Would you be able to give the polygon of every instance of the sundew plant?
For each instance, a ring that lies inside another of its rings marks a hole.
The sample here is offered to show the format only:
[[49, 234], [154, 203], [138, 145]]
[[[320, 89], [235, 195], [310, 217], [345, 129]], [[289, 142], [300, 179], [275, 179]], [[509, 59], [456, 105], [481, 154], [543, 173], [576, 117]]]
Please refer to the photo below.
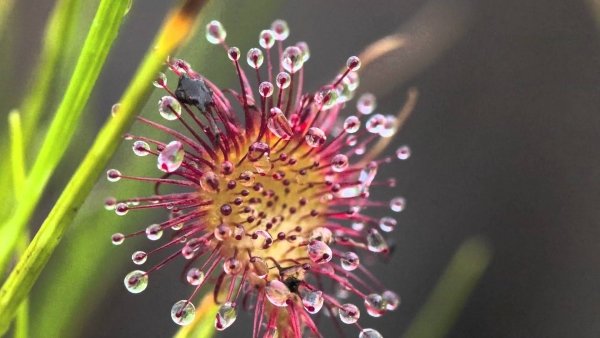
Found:
[[[24, 96], [14, 107], [2, 107], [7, 127], [2, 131], [0, 151], [9, 161], [0, 162], [1, 196], [7, 205], [0, 212], [0, 335], [19, 337], [77, 337], [88, 322], [101, 297], [115, 297], [108, 291], [119, 284], [135, 295], [153, 287], [157, 274], [170, 274], [169, 265], [184, 265], [184, 270], [168, 278], [165, 287], [187, 285], [189, 291], [184, 299], [174, 299], [170, 310], [157, 306], [146, 310], [171, 316], [169, 331], [176, 337], [202, 337], [225, 336], [234, 324], [246, 327], [246, 337], [329, 337], [331, 331], [341, 337], [377, 338], [383, 336], [375, 323], [393, 323], [401, 302], [396, 290], [399, 280], [385, 286], [370, 267], [384, 263], [391, 256], [406, 199], [395, 192], [399, 181], [384, 174], [385, 168], [401, 165], [411, 158], [411, 148], [394, 140], [416, 105], [417, 91], [411, 87], [406, 97], [394, 98], [395, 112], [378, 109], [376, 96], [358, 84], [366, 68], [402, 49], [404, 38], [400, 33], [374, 38], [371, 46], [356, 46], [356, 56], [339, 56], [339, 67], [317, 79], [305, 79], [305, 71], [313, 62], [308, 43], [292, 41], [286, 20], [274, 20], [270, 27], [261, 26], [277, 17], [275, 4], [264, 2], [264, 6], [197, 0], [176, 1], [165, 17], [118, 103], [101, 103], [112, 108], [88, 149], [81, 149], [78, 131], [89, 127], [90, 98], [124, 23], [137, 6], [129, 0], [57, 0], [48, 20], [38, 63]], [[428, 300], [404, 332], [405, 337], [442, 337], [460, 310], [471, 288], [486, 267], [489, 255], [483, 242], [472, 239], [459, 248]], [[247, 34], [257, 46], [246, 50], [230, 45], [222, 23], [257, 28]], [[16, 2], [5, 0], [0, 5], [0, 41], [13, 33], [9, 21]], [[219, 57], [231, 65], [206, 77], [193, 60], [211, 53], [204, 63]], [[63, 173], [68, 153], [75, 146], [82, 154], [73, 173]], [[108, 166], [116, 151], [129, 146], [134, 154], [114, 168]], [[115, 251], [130, 249], [132, 262], [103, 262]], [[233, 5], [255, 14], [233, 19], [228, 13]], [[100, 218], [119, 229], [108, 242]], [[44, 275], [44, 283], [36, 283], [48, 263], [62, 266]], [[61, 192], [56, 201], [43, 195], [51, 185]], [[111, 185], [91, 190], [104, 172]], [[144, 237], [152, 243], [149, 249], [141, 249], [135, 237]], [[183, 57], [180, 48], [193, 45], [197, 52]], [[120, 278], [113, 278], [128, 264], [136, 266]], [[237, 315], [248, 312], [252, 323], [242, 323]], [[133, 189], [123, 182], [131, 180], [144, 188]], [[107, 328], [111, 336], [125, 336], [124, 332]], [[73, 238], [67, 248], [61, 241], [66, 234]], [[131, 313], [133, 320], [144, 321], [143, 313]], [[89, 276], [102, 263], [101, 276]], [[377, 191], [388, 191], [391, 198], [381, 198]], [[77, 225], [87, 219], [85, 232]], [[158, 100], [148, 100], [153, 92], [160, 96]], [[108, 209], [108, 217], [96, 213]], [[321, 81], [315, 88], [305, 84]], [[373, 323], [368, 317], [383, 317]]]

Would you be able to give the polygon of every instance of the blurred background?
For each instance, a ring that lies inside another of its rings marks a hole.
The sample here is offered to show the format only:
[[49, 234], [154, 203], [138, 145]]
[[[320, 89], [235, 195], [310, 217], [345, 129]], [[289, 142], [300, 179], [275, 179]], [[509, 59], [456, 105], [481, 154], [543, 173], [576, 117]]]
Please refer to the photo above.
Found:
[[[402, 33], [407, 46], [364, 71], [359, 92], [374, 91], [378, 96], [378, 111], [392, 115], [404, 104], [408, 87], [419, 88], [420, 97], [412, 116], [387, 151], [391, 153], [399, 144], [411, 145], [412, 159], [388, 167], [381, 175], [398, 177], [396, 190], [376, 192], [378, 198], [407, 197], [408, 208], [398, 216], [399, 226], [394, 234], [395, 252], [389, 261], [375, 263], [372, 270], [403, 298], [399, 310], [376, 320], [365, 319], [365, 326], [375, 326], [386, 338], [399, 337], [413, 320], [458, 247], [469, 237], [483, 236], [493, 252], [492, 260], [447, 337], [600, 337], [600, 244], [600, 188], [600, 38], [594, 1], [569, 0], [523, 1], [512, 0], [264, 1], [225, 1], [211, 8], [195, 36], [179, 54], [219, 85], [227, 86], [235, 74], [222, 50], [204, 42], [203, 28], [208, 19], [219, 19], [228, 31], [228, 43], [245, 51], [257, 45], [258, 32], [279, 17], [287, 20], [292, 32], [287, 42], [308, 41], [312, 57], [305, 66], [306, 87], [313, 90], [334, 76], [350, 55], [358, 54], [370, 43], [389, 34]], [[123, 287], [123, 276], [134, 267], [129, 258], [134, 250], [145, 248], [145, 240], [116, 247], [110, 244], [111, 233], [135, 231], [162, 213], [120, 218], [102, 209], [105, 196], [147, 194], [151, 187], [135, 185], [110, 186], [101, 180], [35, 287], [32, 296], [32, 337], [168, 337], [177, 329], [168, 315], [173, 302], [185, 297], [191, 290], [178, 280], [180, 267], [175, 264], [157, 273], [143, 295], [131, 295]], [[83, 124], [66, 162], [58, 169], [32, 227], [39, 225], [131, 77], [173, 0], [136, 0], [86, 109]], [[0, 61], [0, 114], [19, 104], [31, 78], [47, 18], [54, 2], [49, 0], [18, 0], [10, 25], [2, 38]], [[122, 146], [113, 164], [124, 172], [140, 174], [154, 165], [133, 156], [129, 144]], [[251, 332], [249, 318], [243, 314], [222, 337], [246, 337]], [[92, 0], [80, 12], [82, 31], [71, 38], [81, 43], [98, 1]], [[155, 118], [155, 103], [162, 94], [156, 92], [142, 113]], [[63, 78], [56, 81], [56, 95], [61, 92], [73, 66], [66, 64]], [[52, 112], [56, 100], [47, 104]]]

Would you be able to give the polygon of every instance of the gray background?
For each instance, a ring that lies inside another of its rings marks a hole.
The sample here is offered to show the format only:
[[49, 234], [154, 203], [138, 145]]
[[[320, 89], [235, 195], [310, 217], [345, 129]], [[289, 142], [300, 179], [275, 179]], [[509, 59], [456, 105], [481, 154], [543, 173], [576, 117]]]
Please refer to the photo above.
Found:
[[[599, 80], [600, 56], [599, 35], [590, 10], [583, 1], [474, 0], [470, 1], [439, 1], [449, 7], [442, 14], [453, 18], [441, 32], [457, 38], [425, 64], [410, 64], [411, 54], [403, 55], [404, 71], [397, 75], [400, 84], [385, 85], [385, 95], [379, 98], [381, 111], [393, 112], [402, 104], [407, 87], [416, 85], [421, 95], [415, 112], [396, 140], [396, 144], [409, 143], [414, 151], [411, 160], [383, 173], [399, 177], [398, 189], [392, 193], [407, 196], [409, 208], [401, 215], [396, 237], [397, 249], [390, 262], [373, 267], [387, 285], [398, 291], [404, 300], [398, 311], [372, 322], [387, 338], [396, 337], [407, 327], [461, 241], [473, 235], [485, 235], [494, 250], [493, 260], [448, 337], [600, 337], [600, 273], [598, 267], [600, 220], [598, 183], [600, 170], [599, 142], [600, 112]], [[426, 4], [420, 0], [376, 1], [311, 1], [287, 1], [278, 13], [264, 22], [265, 27], [276, 17], [287, 19], [292, 30], [291, 41], [304, 40], [311, 45], [312, 59], [307, 65], [308, 88], [314, 88], [334, 75], [347, 56], [355, 54], [372, 41], [405, 26]], [[157, 288], [135, 297], [122, 290], [121, 273], [113, 279], [115, 286], [85, 328], [85, 337], [156, 337], [172, 335], [174, 328], [167, 314], [174, 298], [169, 293], [177, 267], [163, 272]], [[94, 95], [103, 112], [119, 97], [171, 1], [137, 0]], [[52, 2], [27, 0], [19, 3], [21, 19], [17, 21], [27, 38], [17, 43], [23, 64], [33, 64], [42, 26]], [[226, 337], [247, 336], [251, 323], [237, 322]], [[424, 50], [436, 41], [425, 39]], [[104, 119], [104, 115], [96, 117], [99, 125]]]

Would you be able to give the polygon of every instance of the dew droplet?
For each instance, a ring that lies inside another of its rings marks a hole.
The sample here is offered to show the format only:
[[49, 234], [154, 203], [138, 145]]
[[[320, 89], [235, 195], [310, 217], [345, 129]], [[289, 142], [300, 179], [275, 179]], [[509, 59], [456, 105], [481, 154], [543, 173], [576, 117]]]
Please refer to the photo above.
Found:
[[117, 202], [116, 198], [112, 197], [107, 197], [104, 202], [105, 209], [110, 211], [115, 209]]
[[341, 266], [344, 270], [348, 271], [352, 271], [356, 269], [359, 266], [360, 262], [359, 256], [356, 253], [352, 252], [345, 252], [341, 258]]
[[158, 88], [165, 88], [167, 85], [167, 78], [165, 74], [161, 72], [159, 72], [157, 79], [153, 81], [153, 85]]
[[371, 328], [365, 328], [361, 330], [359, 334], [359, 338], [383, 338], [383, 336], [377, 331]]
[[339, 94], [337, 90], [332, 88], [331, 88], [320, 92], [319, 94], [322, 107], [323, 110], [327, 110], [331, 108], [337, 104], [338, 102]]
[[401, 212], [405, 209], [406, 205], [406, 200], [402, 197], [394, 197], [390, 202], [390, 209], [395, 212]]
[[289, 29], [287, 22], [283, 20], [279, 19], [273, 22], [271, 26], [271, 30], [275, 33], [274, 38], [275, 36], [275, 40], [282, 41], [284, 41], [288, 37], [290, 32]]
[[129, 208], [127, 204], [122, 202], [115, 205], [115, 213], [120, 216], [123, 216], [127, 214], [129, 210]]
[[247, 62], [250, 67], [257, 69], [262, 65], [264, 60], [264, 56], [261, 50], [257, 48], [252, 48], [248, 51], [247, 56]]
[[205, 277], [205, 273], [199, 269], [197, 268], [192, 268], [186, 273], [186, 278], [189, 284], [196, 286], [201, 284], [204, 281]]
[[142, 251], [137, 251], [133, 253], [132, 258], [133, 263], [137, 265], [141, 265], [145, 263], [147, 259], [148, 256], [146, 252]]
[[339, 316], [341, 321], [346, 324], [353, 324], [357, 322], [360, 316], [360, 312], [358, 308], [358, 307], [353, 304], [349, 303], [347, 303], [342, 305], [339, 309]]
[[309, 240], [316, 240], [324, 242], [326, 244], [330, 244], [333, 240], [333, 235], [332, 231], [328, 228], [324, 227], [318, 227], [312, 230], [310, 235]]
[[297, 43], [296, 46], [297, 47], [301, 50], [302, 54], [302, 58], [304, 63], [308, 61], [310, 58], [310, 51], [309, 47], [307, 43], [302, 41]]
[[288, 298], [291, 294], [291, 292], [287, 286], [282, 282], [278, 280], [273, 280], [268, 282], [265, 289], [266, 296], [270, 302], [274, 305], [278, 307], [286, 307]]
[[317, 290], [318, 291], [308, 291], [302, 295], [302, 301], [303, 305], [307, 312], [314, 314], [318, 313], [321, 309], [323, 305], [324, 301], [324, 296], [323, 298], [322, 292]]
[[270, 109], [270, 116], [267, 122], [267, 126], [271, 132], [280, 138], [284, 140], [288, 140], [292, 137], [293, 133], [292, 126], [288, 120], [280, 109], [276, 107]]
[[370, 230], [367, 236], [367, 246], [369, 251], [377, 253], [386, 251], [388, 250], [388, 246], [385, 240], [381, 234], [375, 229], [370, 229]]
[[121, 233], [116, 233], [111, 236], [111, 240], [113, 245], [121, 245], [124, 241], [125, 240], [125, 236]]
[[344, 122], [344, 123], [343, 127], [346, 133], [352, 134], [356, 133], [359, 130], [360, 126], [360, 120], [355, 116], [349, 116]]
[[223, 241], [228, 239], [231, 238], [232, 231], [230, 226], [226, 224], [219, 224], [214, 230], [214, 234], [215, 238], [219, 241]]
[[281, 67], [289, 73], [294, 73], [298, 71], [302, 68], [303, 64], [303, 59], [302, 52], [297, 46], [291, 46], [286, 48], [282, 54], [281, 61]]
[[232, 257], [228, 259], [223, 263], [223, 269], [226, 274], [230, 275], [234, 275], [238, 274], [242, 271], [243, 267], [243, 265], [241, 261], [234, 257]]
[[382, 297], [385, 303], [385, 306], [386, 310], [392, 311], [396, 310], [400, 303], [400, 298], [395, 292], [388, 290], [387, 290], [382, 293]]
[[148, 226], [145, 231], [146, 235], [149, 240], [155, 241], [161, 238], [163, 233], [162, 227], [158, 224], [153, 224], [149, 226]]
[[373, 317], [379, 317], [385, 313], [386, 308], [386, 304], [381, 295], [373, 293], [366, 296], [364, 302], [367, 313]]
[[284, 89], [288, 88], [290, 86], [291, 82], [291, 77], [288, 73], [284, 72], [280, 72], [277, 76], [276, 79], [276, 83], [277, 87]]
[[379, 114], [375, 114], [368, 119], [365, 125], [365, 127], [369, 133], [378, 134], [382, 131], [385, 123], [386, 119], [383, 115]]
[[216, 315], [214, 327], [219, 331], [222, 331], [231, 326], [235, 321], [237, 317], [236, 311], [231, 302], [227, 302], [220, 306], [218, 311]]
[[248, 170], [246, 170], [239, 174], [240, 183], [245, 186], [248, 187], [253, 185], [255, 181], [255, 176], [253, 172]]
[[226, 31], [221, 23], [216, 20], [212, 20], [206, 27], [206, 38], [210, 44], [219, 44], [225, 41], [227, 35]]
[[348, 58], [346, 64], [347, 68], [351, 70], [351, 71], [355, 71], [359, 70], [361, 66], [361, 62], [359, 58], [356, 56], [352, 56]]
[[411, 151], [409, 147], [405, 145], [400, 147], [396, 150], [396, 155], [398, 159], [403, 160], [407, 160], [411, 155]]
[[228, 56], [231, 61], [238, 61], [240, 57], [240, 52], [239, 48], [235, 47], [230, 47], [227, 52]]
[[261, 47], [265, 49], [269, 49], [272, 48], [275, 42], [275, 33], [271, 30], [264, 30], [260, 32], [259, 37], [259, 43]]
[[138, 140], [133, 143], [132, 149], [135, 155], [143, 157], [148, 155], [150, 150], [150, 146], [144, 141]]
[[174, 304], [171, 310], [171, 317], [174, 322], [179, 325], [184, 326], [190, 324], [194, 320], [195, 316], [195, 307], [190, 301], [186, 300], [180, 300]]
[[394, 218], [385, 216], [387, 217], [382, 217], [379, 221], [379, 226], [382, 231], [386, 232], [390, 232], [394, 230], [397, 224], [397, 222]]
[[325, 143], [327, 138], [324, 132], [320, 128], [314, 127], [310, 127], [305, 137], [306, 142], [309, 146], [314, 148], [317, 147], [321, 146]]
[[171, 96], [163, 96], [158, 102], [159, 113], [164, 119], [169, 120], [175, 120], [179, 118], [181, 114], [181, 110], [182, 108], [180, 103], [176, 99]]
[[264, 98], [266, 98], [272, 96], [274, 89], [274, 88], [273, 84], [267, 81], [263, 81], [259, 86], [259, 94]]
[[343, 154], [336, 154], [331, 160], [331, 167], [334, 172], [341, 172], [345, 171], [348, 167], [349, 165], [349, 161], [347, 156]]
[[330, 261], [332, 257], [332, 251], [330, 247], [322, 241], [316, 240], [311, 240], [307, 246], [309, 258], [314, 262], [320, 264], [325, 263]]
[[210, 193], [219, 191], [219, 176], [215, 173], [211, 171], [206, 171], [202, 176], [199, 181], [201, 189], [205, 191], [206, 192]]
[[192, 259], [203, 244], [204, 242], [202, 239], [198, 238], [194, 238], [190, 240], [189, 240], [182, 249], [181, 252], [182, 252], [182, 256], [186, 259]]
[[261, 258], [256, 256], [251, 258], [250, 263], [251, 261], [253, 271], [255, 275], [259, 278], [265, 278], [268, 274], [269, 270], [267, 265], [265, 261]]
[[113, 117], [117, 115], [118, 112], [121, 107], [121, 105], [120, 103], [116, 103], [112, 105], [111, 110], [111, 114]]
[[357, 101], [357, 109], [360, 113], [364, 115], [368, 115], [372, 113], [376, 107], [376, 98], [373, 94], [369, 93], [365, 93], [361, 95]]
[[383, 124], [379, 132], [380, 137], [388, 138], [392, 136], [396, 133], [396, 122], [397, 120], [395, 116], [391, 115], [387, 115]]
[[165, 147], [159, 154], [157, 162], [157, 166], [161, 171], [169, 173], [174, 171], [178, 169], [181, 165], [184, 159], [184, 152], [182, 144], [178, 141], [173, 141], [168, 144]]
[[121, 178], [121, 174], [118, 170], [114, 169], [109, 169], [107, 172], [107, 180], [111, 182], [116, 182], [120, 180]]
[[124, 281], [125, 286], [128, 291], [135, 294], [140, 293], [145, 290], [148, 284], [148, 275], [144, 271], [138, 270], [134, 270], [125, 276]]

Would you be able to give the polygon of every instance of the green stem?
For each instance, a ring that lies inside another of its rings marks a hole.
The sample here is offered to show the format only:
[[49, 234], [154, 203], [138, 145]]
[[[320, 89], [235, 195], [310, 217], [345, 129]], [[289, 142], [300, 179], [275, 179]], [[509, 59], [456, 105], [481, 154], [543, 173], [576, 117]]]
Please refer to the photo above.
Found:
[[0, 237], [2, 241], [0, 248], [0, 268], [6, 267], [8, 260], [13, 252], [18, 238], [29, 221], [50, 178], [64, 154], [76, 129], [79, 119], [96, 81], [121, 24], [125, 10], [128, 4], [128, 0], [102, 0], [92, 24], [63, 99], [58, 108], [37, 157], [27, 178], [24, 190], [27, 194], [27, 198], [21, 199], [11, 217], [0, 226]]
[[[129, 129], [136, 114], [148, 97], [152, 89], [151, 83], [163, 66], [166, 59], [185, 39], [192, 30], [197, 16], [206, 1], [198, 0], [186, 0], [179, 9], [172, 12], [167, 18], [152, 48], [148, 53], [120, 101], [121, 105], [117, 115], [106, 123], [97, 136], [91, 148], [65, 188], [24, 254], [0, 290], [0, 335], [6, 332], [19, 304], [28, 294], [74, 217], [120, 143], [121, 135]], [[124, 9], [122, 1], [116, 6], [114, 0], [103, 0], [100, 6], [99, 12], [116, 10], [122, 15]], [[35, 163], [42, 159], [43, 150]], [[103, 30], [110, 30], [110, 26], [103, 26]], [[76, 81], [80, 85], [84, 86], [88, 83]], [[88, 41], [85, 42], [84, 51], [88, 46]], [[33, 176], [35, 164], [28, 183]], [[94, 48], [109, 48], [102, 45]]]
[[485, 241], [480, 238], [473, 238], [464, 242], [457, 251], [426, 302], [410, 325], [403, 338], [440, 338], [445, 336], [460, 314], [469, 296], [489, 264], [491, 257], [491, 252]]
[[[9, 129], [11, 153], [11, 162], [13, 185], [15, 200], [19, 200], [25, 182], [26, 174], [24, 154], [24, 147], [21, 120], [19, 112], [14, 110], [9, 113]], [[27, 338], [29, 335], [28, 331], [29, 327], [29, 301], [26, 297], [22, 302], [18, 310], [14, 334], [14, 338]], [[28, 231], [24, 231], [19, 240], [16, 250], [16, 256], [20, 257], [25, 251], [29, 242], [29, 235]]]

